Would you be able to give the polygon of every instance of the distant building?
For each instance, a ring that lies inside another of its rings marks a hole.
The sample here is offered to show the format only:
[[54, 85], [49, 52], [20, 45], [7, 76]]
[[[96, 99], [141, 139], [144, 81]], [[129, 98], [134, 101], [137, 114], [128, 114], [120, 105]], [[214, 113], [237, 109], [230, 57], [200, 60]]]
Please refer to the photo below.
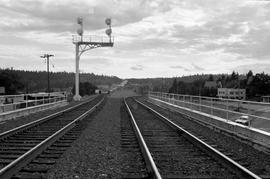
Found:
[[101, 90], [97, 89], [95, 90], [95, 94], [101, 94]]
[[211, 89], [212, 88], [216, 89], [217, 87], [217, 82], [215, 81], [206, 81], [204, 85], [205, 88]]
[[246, 89], [241, 89], [225, 88], [218, 88], [218, 91], [217, 96], [220, 98], [236, 99], [241, 99], [245, 100], [246, 98]]
[[110, 86], [108, 85], [97, 85], [97, 88], [101, 90], [109, 90], [110, 88]]
[[270, 103], [270, 95], [266, 96], [262, 96], [262, 98], [261, 96], [262, 102], [269, 103]]
[[5, 94], [5, 87], [0, 87], [0, 94]]
[[97, 85], [97, 87], [100, 92], [98, 93], [108, 93], [110, 90], [110, 86], [108, 85]]

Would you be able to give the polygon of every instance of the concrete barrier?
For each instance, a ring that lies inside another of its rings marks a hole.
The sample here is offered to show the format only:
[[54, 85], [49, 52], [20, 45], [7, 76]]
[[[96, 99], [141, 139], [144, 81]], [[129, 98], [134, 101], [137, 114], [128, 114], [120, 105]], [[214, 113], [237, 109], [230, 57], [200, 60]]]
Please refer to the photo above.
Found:
[[62, 101], [60, 101], [52, 103], [45, 104], [36, 106], [28, 107], [29, 108], [24, 108], [16, 110], [3, 113], [0, 114], [0, 122], [11, 119], [14, 119], [18, 117], [25, 116], [29, 115], [30, 113], [34, 113], [36, 112], [45, 110], [57, 107], [64, 106], [68, 104], [66, 100]]
[[175, 104], [151, 97], [149, 97], [149, 101], [159, 106], [166, 108], [184, 115], [203, 124], [208, 127], [214, 128], [229, 134], [232, 135], [236, 136], [242, 140], [244, 140], [248, 143], [255, 146], [255, 147], [262, 148], [265, 150], [269, 151], [270, 149], [270, 133], [254, 128], [246, 126], [215, 116], [198, 111], [183, 107], [179, 106]]

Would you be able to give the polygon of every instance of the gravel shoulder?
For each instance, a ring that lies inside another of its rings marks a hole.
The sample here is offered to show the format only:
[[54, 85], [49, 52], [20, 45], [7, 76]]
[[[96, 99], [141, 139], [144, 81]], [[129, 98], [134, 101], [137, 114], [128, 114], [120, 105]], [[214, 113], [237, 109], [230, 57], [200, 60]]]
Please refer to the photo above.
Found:
[[[68, 104], [68, 105], [57, 107], [50, 109], [42, 111], [35, 113], [30, 114], [26, 116], [19, 117], [14, 119], [7, 120], [2, 123], [0, 123], [0, 133], [2, 133], [4, 132], [20, 126], [28, 123], [34, 121], [52, 114], [62, 110], [66, 109], [75, 105], [79, 104], [81, 102], [77, 102], [73, 101]], [[93, 96], [86, 96], [88, 97], [84, 97], [82, 101], [84, 101], [88, 99], [95, 97]]]

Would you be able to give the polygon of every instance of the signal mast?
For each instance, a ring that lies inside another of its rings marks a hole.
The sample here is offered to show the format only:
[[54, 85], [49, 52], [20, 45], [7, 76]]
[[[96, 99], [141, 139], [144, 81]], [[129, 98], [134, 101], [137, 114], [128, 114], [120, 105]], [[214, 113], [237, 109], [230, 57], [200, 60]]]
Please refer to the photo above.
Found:
[[75, 101], [80, 101], [81, 97], [79, 94], [79, 65], [80, 57], [84, 52], [95, 48], [104, 47], [113, 47], [114, 41], [113, 43], [113, 39], [111, 35], [112, 34], [111, 23], [111, 19], [109, 18], [106, 19], [105, 22], [108, 27], [105, 32], [109, 38], [99, 37], [96, 41], [94, 37], [95, 36], [84, 36], [83, 33], [84, 33], [83, 28], [83, 19], [82, 17], [78, 17], [77, 20], [78, 25], [79, 23], [79, 29], [78, 27], [77, 34], [79, 35], [73, 35], [73, 44], [75, 44], [75, 61], [76, 65], [75, 70], [76, 70], [75, 79], [75, 96], [73, 97]]

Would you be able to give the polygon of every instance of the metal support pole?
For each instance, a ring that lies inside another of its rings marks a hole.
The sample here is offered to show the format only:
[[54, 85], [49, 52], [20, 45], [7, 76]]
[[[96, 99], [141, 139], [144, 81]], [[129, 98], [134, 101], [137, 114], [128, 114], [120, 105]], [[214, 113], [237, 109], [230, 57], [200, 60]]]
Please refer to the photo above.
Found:
[[76, 62], [75, 61], [76, 65], [75, 70], [76, 70], [75, 79], [75, 96], [73, 97], [75, 101], [80, 101], [81, 97], [79, 94], [79, 62], [80, 58], [79, 53], [79, 45], [77, 42], [75, 46], [76, 53], [75, 56], [76, 54], [75, 58]]

